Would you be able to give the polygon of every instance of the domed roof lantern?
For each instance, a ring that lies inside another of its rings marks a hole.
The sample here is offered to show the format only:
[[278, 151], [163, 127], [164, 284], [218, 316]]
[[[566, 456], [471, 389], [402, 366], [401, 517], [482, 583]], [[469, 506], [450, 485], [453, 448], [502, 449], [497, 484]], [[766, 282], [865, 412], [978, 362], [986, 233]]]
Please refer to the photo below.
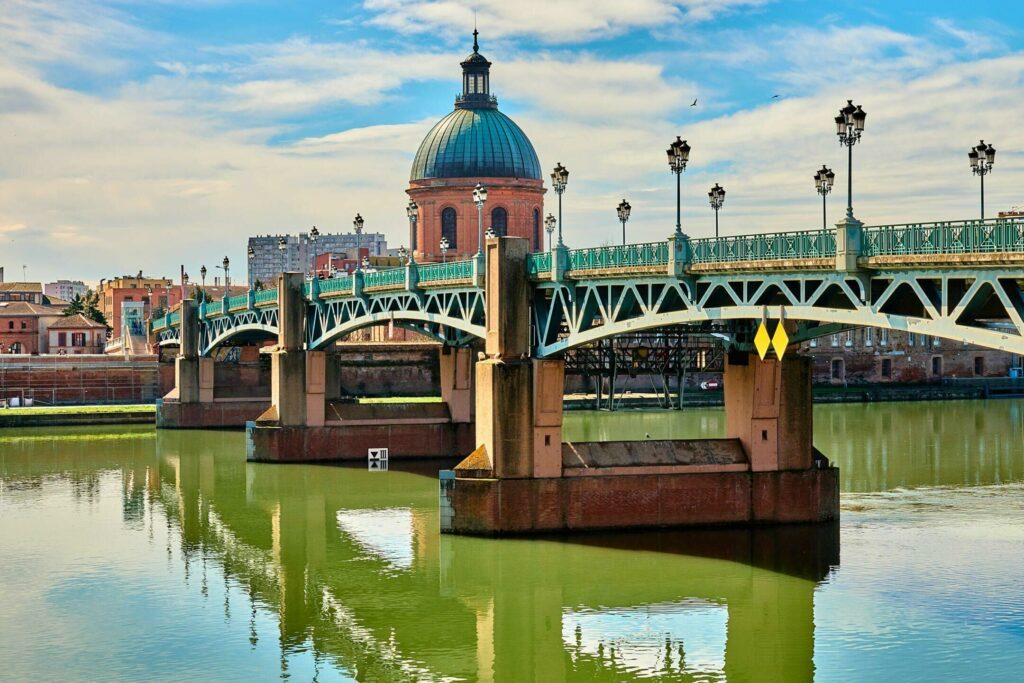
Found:
[[463, 72], [463, 90], [462, 95], [456, 98], [456, 107], [468, 109], [485, 108], [497, 108], [497, 99], [491, 96], [489, 86], [489, 68], [492, 64], [484, 56], [479, 53], [478, 30], [474, 28], [473, 37], [474, 35], [473, 51], [461, 64]]

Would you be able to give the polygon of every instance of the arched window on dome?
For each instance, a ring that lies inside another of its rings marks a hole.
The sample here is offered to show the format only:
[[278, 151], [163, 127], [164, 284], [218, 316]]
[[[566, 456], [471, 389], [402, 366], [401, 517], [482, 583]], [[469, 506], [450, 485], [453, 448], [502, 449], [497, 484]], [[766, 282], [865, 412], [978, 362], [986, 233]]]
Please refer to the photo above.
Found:
[[441, 229], [442, 237], [446, 239], [448, 243], [449, 249], [457, 249], [457, 215], [454, 208], [449, 207], [442, 210], [441, 215]]
[[541, 229], [540, 210], [536, 207], [533, 211], [533, 251], [538, 253], [541, 249], [540, 242]]
[[508, 228], [508, 217], [506, 209], [502, 207], [495, 207], [491, 213], [491, 227], [496, 236], [503, 237], [507, 236]]

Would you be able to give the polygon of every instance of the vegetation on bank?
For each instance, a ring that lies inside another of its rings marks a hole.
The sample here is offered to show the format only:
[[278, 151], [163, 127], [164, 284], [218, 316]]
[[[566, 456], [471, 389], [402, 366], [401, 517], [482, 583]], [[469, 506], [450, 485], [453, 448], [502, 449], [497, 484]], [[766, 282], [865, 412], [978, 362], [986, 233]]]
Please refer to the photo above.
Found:
[[140, 413], [155, 413], [155, 404], [130, 404], [128, 405], [79, 405], [57, 406], [37, 406], [0, 409], [0, 417], [7, 415], [86, 415]]

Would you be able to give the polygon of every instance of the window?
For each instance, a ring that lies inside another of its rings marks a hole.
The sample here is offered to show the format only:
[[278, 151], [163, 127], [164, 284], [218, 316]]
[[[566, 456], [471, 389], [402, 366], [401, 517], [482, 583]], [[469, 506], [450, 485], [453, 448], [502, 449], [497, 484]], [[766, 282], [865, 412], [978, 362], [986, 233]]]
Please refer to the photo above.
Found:
[[20, 327], [22, 330], [26, 330], [27, 328], [27, 322], [25, 321], [21, 321], [20, 326]]
[[880, 331], [880, 337], [879, 344], [882, 346], [887, 346], [889, 339], [889, 333], [888, 329], [882, 328]]
[[833, 381], [843, 381], [845, 378], [845, 366], [843, 359], [833, 359], [831, 363], [831, 376]]
[[508, 228], [508, 218], [506, 209], [501, 207], [497, 207], [492, 210], [491, 217], [491, 227], [495, 234], [500, 237], [507, 236]]
[[85, 333], [72, 333], [71, 337], [72, 341], [71, 345], [74, 347], [85, 347]]
[[9, 321], [9, 329], [13, 330], [15, 326], [14, 323], [14, 321]]
[[540, 210], [536, 207], [533, 211], [533, 250], [536, 252], [541, 250], [541, 240], [540, 236], [541, 232], [541, 227]]
[[887, 379], [892, 379], [892, 359], [888, 358], [883, 358], [881, 361], [881, 374], [882, 378]]
[[444, 209], [441, 214], [441, 229], [442, 235], [448, 242], [449, 248], [453, 250], [457, 248], [457, 215], [454, 208], [449, 207]]
[[984, 357], [980, 356], [976, 356], [974, 359], [974, 374], [977, 376], [984, 376], [985, 372], [985, 364]]
[[839, 335], [837, 334], [832, 334], [831, 337], [831, 346], [834, 347], [838, 347], [839, 345]]
[[916, 340], [916, 334], [914, 333], [908, 333], [908, 346], [911, 347], [915, 346]]
[[812, 338], [809, 343], [810, 348], [815, 348], [818, 346], [818, 342], [817, 338]]
[[852, 347], [854, 338], [854, 332], [851, 330], [846, 333], [845, 346], [848, 347]]
[[874, 329], [869, 327], [864, 329], [864, 344], [867, 348], [873, 346], [874, 340], [873, 341], [874, 333]]
[[933, 356], [932, 359], [931, 366], [932, 376], [941, 376], [942, 372], [942, 356]]
[[59, 332], [58, 335], [58, 346], [62, 347], [66, 346], [67, 336], [65, 332]]

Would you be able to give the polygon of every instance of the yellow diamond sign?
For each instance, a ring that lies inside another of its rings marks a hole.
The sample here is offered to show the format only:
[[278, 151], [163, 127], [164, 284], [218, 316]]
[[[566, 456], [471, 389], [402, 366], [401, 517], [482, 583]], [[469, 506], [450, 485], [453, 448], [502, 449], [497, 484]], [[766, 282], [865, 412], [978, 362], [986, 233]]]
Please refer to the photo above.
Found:
[[776, 354], [777, 358], [781, 360], [789, 343], [789, 338], [784, 328], [784, 322], [780, 319], [773, 336], [771, 342]]
[[761, 359], [764, 360], [771, 345], [771, 339], [764, 322], [762, 321], [754, 338], [754, 345]]

